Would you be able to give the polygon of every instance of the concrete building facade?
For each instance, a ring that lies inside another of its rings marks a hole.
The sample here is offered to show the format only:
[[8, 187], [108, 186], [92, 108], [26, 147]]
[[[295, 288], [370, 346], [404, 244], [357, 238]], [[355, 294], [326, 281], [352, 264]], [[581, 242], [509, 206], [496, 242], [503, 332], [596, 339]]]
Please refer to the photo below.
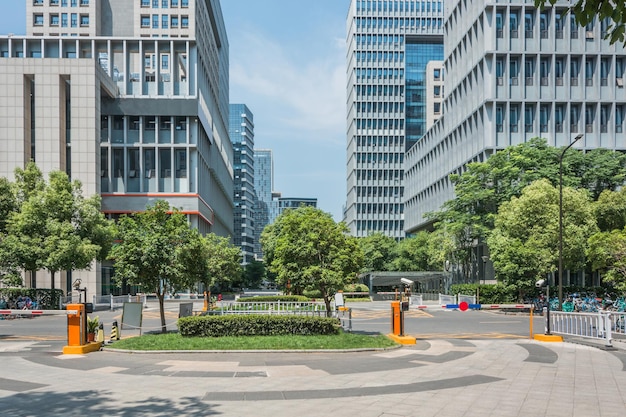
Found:
[[[157, 199], [164, 199], [187, 214], [191, 224], [203, 233], [212, 232], [224, 236], [233, 236], [233, 148], [228, 136], [228, 40], [218, 0], [159, 1], [81, 0], [28, 0], [27, 6], [27, 36], [0, 36], [0, 89], [2, 96], [0, 103], [0, 175], [12, 180], [14, 167], [23, 167], [32, 159], [46, 175], [53, 170], [61, 170], [82, 182], [84, 195], [101, 194], [103, 212], [111, 217], [142, 210]], [[74, 271], [92, 295], [120, 292], [111, 281], [111, 265], [93, 265], [91, 271]], [[71, 275], [63, 273], [56, 287], [71, 290]], [[35, 285], [50, 287], [49, 276], [40, 272]], [[159, 15], [148, 28], [143, 25], [142, 16], [149, 13]], [[171, 27], [174, 14], [180, 18], [178, 27]], [[80, 23], [73, 27], [72, 14], [77, 14]], [[68, 28], [64, 25], [63, 13], [69, 13]], [[166, 13], [169, 25], [163, 25]]]
[[376, 232], [399, 239], [404, 238], [404, 187], [405, 153], [426, 131], [432, 117], [427, 116], [427, 95], [434, 93], [427, 90], [427, 64], [431, 61], [441, 61], [443, 57], [443, 38], [444, 2], [409, 0], [400, 1], [386, 0], [376, 1], [352, 0], [347, 19], [347, 191], [344, 219], [352, 235], [360, 237]]
[[587, 150], [600, 147], [622, 151], [626, 150], [626, 134], [623, 129], [626, 106], [626, 93], [623, 80], [626, 61], [626, 51], [621, 44], [611, 45], [603, 38], [608, 27], [608, 21], [595, 21], [586, 27], [579, 27], [569, 13], [570, 2], [560, 1], [545, 10], [537, 10], [532, 2], [457, 0], [447, 16], [444, 27], [445, 59], [445, 95], [442, 118], [407, 153], [406, 161], [405, 230], [410, 233], [429, 227], [424, 214], [441, 208], [443, 203], [454, 197], [454, 189], [448, 178], [453, 173], [461, 174], [467, 163], [485, 160], [500, 149], [525, 142], [534, 137], [544, 137], [551, 146], [568, 146], [576, 135], [583, 134], [583, 138], [574, 145], [575, 149]]

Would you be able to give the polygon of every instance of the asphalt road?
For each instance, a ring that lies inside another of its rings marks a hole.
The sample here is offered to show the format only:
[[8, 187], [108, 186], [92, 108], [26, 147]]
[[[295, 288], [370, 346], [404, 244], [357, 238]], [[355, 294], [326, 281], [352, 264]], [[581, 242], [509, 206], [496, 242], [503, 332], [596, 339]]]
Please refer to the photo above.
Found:
[[[492, 310], [478, 311], [465, 311], [447, 310], [431, 306], [425, 310], [412, 309], [405, 313], [404, 334], [421, 338], [528, 338], [530, 334], [530, 318], [528, 314], [519, 313], [507, 314]], [[65, 341], [67, 337], [67, 318], [62, 314], [57, 316], [43, 316], [0, 321], [0, 339], [49, 340]], [[348, 305], [352, 310], [352, 332], [381, 333], [386, 334], [391, 332], [391, 308], [389, 302], [372, 302], [370, 303], [352, 303]], [[160, 332], [160, 315], [157, 303], [149, 303], [142, 316], [142, 332]], [[95, 311], [91, 316], [98, 315], [104, 326], [105, 340], [109, 340], [112, 322], [117, 321], [119, 327], [122, 322], [122, 310], [107, 311]], [[175, 330], [180, 305], [174, 301], [165, 304], [165, 315], [167, 330]], [[533, 316], [533, 333], [542, 333], [544, 328], [544, 318], [540, 316]], [[139, 334], [139, 329], [121, 328], [122, 338]], [[198, 310], [202, 308], [202, 303], [195, 302], [194, 309]]]

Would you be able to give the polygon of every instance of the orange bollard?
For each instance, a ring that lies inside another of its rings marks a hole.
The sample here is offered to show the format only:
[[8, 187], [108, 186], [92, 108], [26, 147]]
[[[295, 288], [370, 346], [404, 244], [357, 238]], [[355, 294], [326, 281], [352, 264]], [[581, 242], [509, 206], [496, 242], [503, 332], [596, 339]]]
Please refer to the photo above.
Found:
[[68, 346], [80, 346], [85, 344], [83, 324], [84, 306], [83, 304], [67, 304], [67, 310], [76, 310], [77, 314], [67, 314], [68, 330]]
[[63, 354], [83, 354], [99, 350], [103, 344], [99, 343], [87, 343], [86, 338], [86, 313], [84, 304], [70, 304], [65, 308], [68, 310], [73, 310], [77, 313], [67, 315], [68, 331], [68, 345], [63, 348]]
[[414, 337], [406, 336], [403, 334], [404, 330], [404, 315], [402, 309], [402, 301], [391, 301], [392, 313], [391, 321], [392, 329], [392, 333], [388, 335], [388, 337], [400, 344], [405, 345], [416, 344], [416, 338]]

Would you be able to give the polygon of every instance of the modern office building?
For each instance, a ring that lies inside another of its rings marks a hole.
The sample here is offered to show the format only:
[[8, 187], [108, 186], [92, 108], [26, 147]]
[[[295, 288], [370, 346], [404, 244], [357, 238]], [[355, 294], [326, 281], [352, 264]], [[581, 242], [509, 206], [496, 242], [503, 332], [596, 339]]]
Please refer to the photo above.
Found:
[[[164, 199], [187, 214], [191, 224], [203, 233], [212, 232], [224, 236], [233, 236], [233, 150], [228, 135], [229, 90], [228, 65], [228, 40], [218, 0], [27, 0], [27, 36], [0, 36], [0, 175], [13, 180], [13, 169], [34, 160], [45, 175], [52, 170], [61, 170], [82, 182], [84, 195], [101, 194], [103, 212], [112, 217], [141, 210], [158, 199]], [[74, 271], [91, 294], [99, 295], [119, 291], [112, 283], [110, 266], [97, 264], [88, 271]], [[50, 288], [49, 275], [42, 272], [26, 281], [27, 285]], [[55, 287], [71, 290], [72, 271], [62, 274]]]
[[295, 198], [279, 197], [278, 200], [278, 215], [282, 214], [285, 210], [290, 209], [296, 209], [300, 207], [306, 206], [313, 207], [317, 207], [317, 198]]
[[255, 200], [254, 221], [255, 230], [254, 241], [254, 253], [257, 260], [263, 260], [263, 254], [260, 239], [261, 234], [266, 225], [270, 224], [273, 220], [275, 211], [274, 206], [275, 206], [273, 189], [274, 185], [274, 176], [273, 155], [271, 149], [254, 149], [254, 186], [256, 198]]
[[254, 131], [253, 114], [245, 104], [230, 104], [229, 129], [230, 139], [233, 145], [234, 155], [234, 204], [235, 208], [234, 215], [234, 228], [233, 243], [242, 249], [242, 264], [246, 265], [255, 259], [254, 254], [254, 238], [255, 234], [254, 203], [255, 199], [254, 182]]
[[[351, 0], [347, 21], [347, 195], [344, 218], [352, 235], [362, 237], [377, 231], [400, 240], [404, 237], [404, 188], [405, 152], [422, 137], [434, 119], [435, 106], [435, 84], [443, 78], [442, 68], [431, 68], [431, 74], [426, 74], [429, 62], [443, 60], [443, 39], [444, 1], [402, 0], [383, 0], [377, 1]], [[433, 117], [426, 114], [429, 101], [432, 105]], [[438, 94], [443, 95], [441, 87]]]
[[444, 24], [445, 61], [445, 94], [442, 117], [407, 153], [405, 176], [405, 227], [407, 234], [429, 227], [423, 214], [441, 209], [443, 203], [454, 197], [454, 189], [448, 178], [453, 173], [462, 174], [466, 163], [485, 160], [495, 152], [508, 146], [523, 143], [534, 137], [544, 137], [551, 146], [568, 146], [578, 134], [585, 135], [573, 147], [586, 150], [600, 147], [624, 151], [626, 147], [624, 120], [626, 108], [626, 92], [624, 88], [624, 71], [626, 67], [626, 51], [621, 44], [610, 45], [604, 38], [608, 25], [607, 21], [594, 21], [586, 27], [578, 27], [570, 13], [570, 1], [558, 1], [554, 6], [539, 11], [532, 2], [508, 1], [459, 0], [454, 3]]

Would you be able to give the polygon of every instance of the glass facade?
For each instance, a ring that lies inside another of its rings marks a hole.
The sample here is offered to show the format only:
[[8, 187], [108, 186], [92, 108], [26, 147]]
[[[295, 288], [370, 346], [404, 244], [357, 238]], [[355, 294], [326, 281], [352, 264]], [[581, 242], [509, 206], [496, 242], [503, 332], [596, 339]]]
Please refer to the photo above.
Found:
[[256, 149], [254, 155], [254, 165], [255, 169], [254, 176], [254, 189], [256, 194], [254, 216], [255, 225], [254, 248], [254, 253], [257, 259], [263, 259], [263, 254], [260, 242], [260, 236], [265, 226], [271, 223], [273, 219], [273, 200], [272, 196], [273, 184], [273, 160], [272, 151], [267, 149]]
[[242, 252], [242, 264], [246, 265], [254, 260], [255, 225], [254, 212], [254, 202], [255, 198], [254, 185], [254, 132], [253, 115], [245, 104], [230, 104], [229, 127], [230, 138], [233, 145], [234, 193], [234, 229], [233, 244], [240, 247]]
[[434, 79], [427, 72], [427, 64], [433, 61], [441, 61], [443, 57], [443, 33], [444, 9], [442, 1], [374, 1], [352, 0], [348, 17], [347, 145], [347, 195], [344, 219], [352, 235], [360, 237], [379, 232], [396, 239], [404, 239], [404, 158], [406, 150], [425, 133], [430, 119], [431, 123], [435, 113], [440, 114], [442, 89], [435, 93], [434, 85], [427, 91], [429, 80]]
[[443, 60], [443, 44], [439, 42], [423, 42], [416, 39], [407, 38], [405, 55], [406, 59], [405, 65], [406, 69], [406, 106], [405, 124], [406, 126], [406, 137], [405, 142], [407, 150], [423, 136], [427, 129], [426, 98], [427, 98], [426, 83], [427, 79], [426, 74], [426, 65], [431, 61], [439, 61]]

